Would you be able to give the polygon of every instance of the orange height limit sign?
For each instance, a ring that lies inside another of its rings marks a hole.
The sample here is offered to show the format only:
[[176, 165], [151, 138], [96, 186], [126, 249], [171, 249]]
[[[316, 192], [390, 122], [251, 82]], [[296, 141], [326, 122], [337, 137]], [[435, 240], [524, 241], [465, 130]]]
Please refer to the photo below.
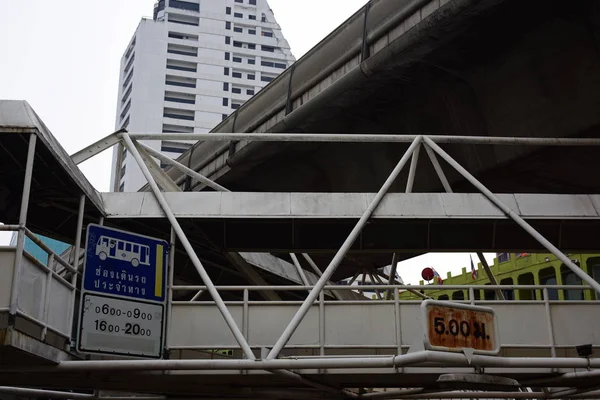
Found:
[[497, 319], [493, 308], [456, 303], [427, 300], [421, 304], [426, 348], [439, 351], [459, 352], [465, 349], [473, 349], [474, 353], [491, 355], [498, 354], [499, 350]]

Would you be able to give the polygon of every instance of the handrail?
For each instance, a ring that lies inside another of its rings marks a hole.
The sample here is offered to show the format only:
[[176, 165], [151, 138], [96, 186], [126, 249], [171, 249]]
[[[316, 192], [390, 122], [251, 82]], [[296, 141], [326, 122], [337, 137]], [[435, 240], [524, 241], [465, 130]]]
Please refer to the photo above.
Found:
[[[323, 290], [382, 290], [389, 289], [406, 290], [410, 289], [419, 290], [443, 290], [452, 289], [457, 290], [464, 289], [487, 290], [501, 289], [510, 290], [534, 289], [541, 290], [545, 288], [549, 289], [578, 290], [595, 290], [591, 287], [582, 285], [480, 285], [470, 285], [465, 285], [362, 285], [358, 286], [338, 285], [328, 285], [324, 286]], [[216, 290], [233, 291], [241, 291], [245, 290], [254, 291], [262, 291], [266, 290], [279, 291], [303, 291], [312, 290], [315, 286], [290, 285], [268, 286], [215, 286]], [[206, 286], [198, 285], [180, 285], [171, 287], [174, 291], [193, 290], [206, 290]]]
[[[355, 143], [359, 142], [370, 143], [411, 143], [420, 135], [408, 134], [361, 134], [319, 133], [185, 133], [136, 132], [127, 133], [132, 139], [141, 140], [188, 140], [211, 141], [237, 141], [241, 140], [265, 142], [342, 142]], [[426, 135], [434, 142], [444, 144], [460, 144], [511, 145], [572, 146], [600, 146], [600, 138], [553, 138], [519, 137], [470, 136], [462, 135]]]
[[[54, 259], [60, 264], [71, 272], [78, 273], [78, 271], [50, 248], [37, 237], [35, 233], [34, 233], [25, 226], [21, 227], [20, 225], [0, 225], [0, 231], [19, 231], [20, 229], [24, 229], [24, 234], [49, 255], [51, 254], [54, 255]], [[49, 265], [48, 268], [52, 268]]]

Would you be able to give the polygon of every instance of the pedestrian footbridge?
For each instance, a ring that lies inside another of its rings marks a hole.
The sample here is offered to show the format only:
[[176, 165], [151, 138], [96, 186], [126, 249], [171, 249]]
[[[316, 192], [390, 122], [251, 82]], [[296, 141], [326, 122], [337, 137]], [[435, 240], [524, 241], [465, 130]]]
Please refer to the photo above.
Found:
[[[20, 395], [82, 398], [117, 393], [142, 394], [153, 399], [176, 397], [213, 398], [471, 398], [584, 398], [597, 396], [594, 380], [600, 373], [598, 301], [551, 301], [549, 289], [583, 289], [595, 300], [600, 285], [569, 258], [568, 252], [599, 250], [595, 239], [600, 217], [600, 198], [593, 194], [494, 194], [445, 152], [439, 138], [426, 136], [373, 136], [373, 140], [405, 141], [411, 144], [377, 193], [329, 193], [231, 192], [209, 180], [219, 191], [183, 192], [150, 161], [146, 147], [125, 131], [106, 138], [104, 148], [121, 143], [135, 157], [149, 182], [151, 193], [97, 193], [75, 165], [92, 154], [68, 156], [25, 102], [0, 102], [0, 150], [3, 169], [1, 215], [4, 231], [16, 231], [14, 244], [0, 248], [0, 386], [0, 392]], [[75, 343], [81, 324], [78, 312], [81, 301], [83, 261], [86, 253], [85, 229], [90, 223], [164, 239], [169, 247], [164, 347], [159, 359], [78, 353]], [[535, 300], [481, 300], [473, 295], [475, 290], [514, 290], [516, 286], [442, 286], [446, 289], [468, 290], [469, 295], [462, 301], [432, 303], [429, 295], [439, 286], [404, 286], [391, 275], [360, 288], [333, 283], [358, 274], [354, 258], [397, 261], [427, 251], [510, 251], [515, 249], [550, 253], [581, 278], [584, 286], [521, 285], [517, 288], [537, 290], [543, 295]], [[421, 148], [439, 174], [445, 193], [413, 193], [409, 184], [404, 193], [386, 193], [392, 183], [403, 171], [414, 178]], [[434, 345], [435, 331], [443, 341], [481, 331], [481, 321], [456, 319], [462, 304], [471, 312], [493, 315], [487, 322], [488, 350], [474, 343]], [[598, 139], [527, 139], [513, 144], [533, 143], [542, 146], [598, 146]], [[445, 176], [449, 166], [471, 182], [478, 193], [454, 193]], [[74, 247], [58, 255], [37, 239], [35, 232], [70, 242]], [[33, 239], [49, 254], [45, 264], [23, 250], [24, 237]], [[426, 307], [432, 304], [453, 312], [431, 318]], [[422, 300], [402, 300], [401, 292], [410, 291]], [[311, 136], [282, 136], [283, 140], [311, 140]], [[196, 179], [207, 179], [173, 162]], [[374, 300], [364, 295], [366, 289], [378, 294]], [[253, 135], [252, 140], [272, 140], [265, 135]], [[340, 135], [330, 140], [354, 140], [349, 136]]]

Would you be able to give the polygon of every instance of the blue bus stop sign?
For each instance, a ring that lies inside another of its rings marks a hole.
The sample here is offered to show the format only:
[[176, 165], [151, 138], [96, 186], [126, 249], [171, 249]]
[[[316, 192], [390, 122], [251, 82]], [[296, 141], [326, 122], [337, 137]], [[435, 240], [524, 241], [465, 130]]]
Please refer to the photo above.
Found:
[[83, 281], [83, 287], [85, 291], [126, 297], [134, 299], [164, 302], [166, 297], [166, 273], [168, 246], [166, 241], [98, 225], [90, 224], [88, 228]]

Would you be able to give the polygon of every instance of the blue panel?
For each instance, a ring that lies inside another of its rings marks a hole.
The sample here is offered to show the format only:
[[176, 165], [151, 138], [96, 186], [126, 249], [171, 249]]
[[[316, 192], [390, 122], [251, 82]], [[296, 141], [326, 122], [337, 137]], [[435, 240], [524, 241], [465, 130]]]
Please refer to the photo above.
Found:
[[[44, 265], [47, 265], [48, 254], [40, 247], [27, 237], [25, 237], [24, 250], [30, 254]], [[47, 246], [54, 252], [59, 255], [63, 252], [70, 247], [70, 245], [38, 234], [36, 236]]]
[[90, 224], [88, 228], [83, 283], [84, 290], [100, 293], [116, 295], [137, 299], [156, 301], [164, 301], [165, 297], [168, 244], [166, 241], [113, 229], [98, 225]]

